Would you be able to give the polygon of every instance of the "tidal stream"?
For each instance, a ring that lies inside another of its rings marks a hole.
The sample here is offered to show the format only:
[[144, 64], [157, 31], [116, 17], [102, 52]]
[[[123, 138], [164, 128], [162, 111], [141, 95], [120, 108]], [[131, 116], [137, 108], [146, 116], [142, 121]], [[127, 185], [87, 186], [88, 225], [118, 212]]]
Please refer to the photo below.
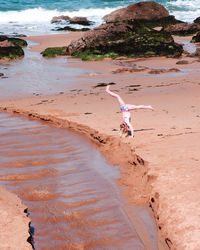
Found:
[[[132, 249], [136, 250], [145, 249], [157, 249], [157, 243], [156, 228], [150, 210], [144, 207], [126, 207], [125, 202], [126, 198], [121, 196], [116, 180], [120, 175], [118, 167], [110, 166], [98, 151], [83, 138], [64, 129], [56, 128], [41, 122], [4, 113], [0, 113], [0, 184], [18, 195], [28, 208], [34, 240], [34, 245], [35, 249]], [[131, 213], [141, 221], [135, 228], [132, 222]], [[142, 237], [138, 233], [137, 227], [141, 229], [145, 227]]]

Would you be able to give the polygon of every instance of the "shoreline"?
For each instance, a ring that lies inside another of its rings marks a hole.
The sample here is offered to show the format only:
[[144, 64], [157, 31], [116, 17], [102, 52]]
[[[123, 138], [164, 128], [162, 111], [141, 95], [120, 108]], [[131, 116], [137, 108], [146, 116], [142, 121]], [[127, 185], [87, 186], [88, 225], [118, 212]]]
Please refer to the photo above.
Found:
[[[76, 62], [75, 67], [81, 66], [85, 68], [90, 68], [92, 64], [96, 71], [104, 73], [83, 77], [92, 79], [96, 82], [103, 79], [107, 82], [112, 80], [118, 83], [111, 88], [115, 91], [119, 91], [131, 103], [133, 98], [136, 104], [151, 104], [157, 110], [153, 113], [146, 111], [134, 112], [134, 125], [136, 132], [135, 138], [119, 139], [118, 129], [121, 118], [116, 101], [106, 94], [104, 88], [94, 88], [95, 83], [87, 85], [83, 91], [76, 90], [70, 93], [58, 95], [32, 97], [0, 102], [0, 109], [22, 115], [52, 123], [59, 127], [66, 127], [83, 135], [95, 144], [111, 164], [120, 166], [122, 177], [120, 185], [128, 186], [129, 190], [127, 194], [131, 203], [150, 203], [155, 215], [161, 233], [170, 249], [197, 249], [200, 245], [198, 241], [199, 237], [198, 212], [191, 214], [193, 206], [197, 209], [200, 198], [198, 194], [198, 178], [200, 174], [198, 170], [199, 127], [199, 110], [198, 106], [200, 95], [198, 94], [199, 86], [198, 68], [199, 62], [193, 63], [194, 58], [186, 58], [190, 63], [186, 65], [176, 66], [188, 74], [161, 74], [155, 79], [148, 73], [144, 72], [132, 74], [126, 73], [112, 74], [112, 70], [120, 68], [113, 61], [91, 62]], [[139, 66], [150, 66], [155, 68], [166, 67], [171, 68], [179, 59], [152, 58], [143, 60], [132, 60]], [[131, 90], [131, 85], [140, 83], [137, 90]], [[111, 64], [106, 73], [101, 69]], [[134, 84], [129, 82], [134, 75]], [[188, 67], [192, 68], [191, 72], [187, 71]], [[70, 38], [70, 33], [66, 34]], [[110, 146], [113, 150], [111, 154]], [[185, 201], [189, 201], [186, 206]]]

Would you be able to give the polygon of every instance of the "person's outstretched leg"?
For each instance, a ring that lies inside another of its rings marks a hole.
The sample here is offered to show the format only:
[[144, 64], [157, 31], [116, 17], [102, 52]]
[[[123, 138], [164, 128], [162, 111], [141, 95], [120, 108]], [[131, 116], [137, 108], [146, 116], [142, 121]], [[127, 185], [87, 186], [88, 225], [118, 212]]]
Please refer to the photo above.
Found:
[[119, 95], [114, 93], [115, 92], [111, 92], [109, 89], [110, 85], [107, 85], [106, 88], [106, 92], [110, 94], [112, 96], [116, 98], [117, 98], [118, 102], [119, 102], [120, 106], [125, 104], [125, 103]]
[[147, 109], [154, 110], [152, 106], [150, 105], [138, 105], [126, 104], [126, 105], [129, 109], [130, 110], [145, 109]]

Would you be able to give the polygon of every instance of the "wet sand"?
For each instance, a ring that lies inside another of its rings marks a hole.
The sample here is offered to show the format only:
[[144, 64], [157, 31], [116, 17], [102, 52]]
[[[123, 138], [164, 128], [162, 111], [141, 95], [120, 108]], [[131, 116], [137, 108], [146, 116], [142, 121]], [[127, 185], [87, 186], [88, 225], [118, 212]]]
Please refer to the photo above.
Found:
[[[184, 56], [180, 59], [157, 58], [119, 61], [83, 62], [71, 59], [70, 65], [75, 68], [93, 69], [93, 72], [78, 77], [86, 83], [80, 88], [72, 89], [66, 88], [65, 92], [56, 95], [40, 96], [4, 101], [0, 103], [1, 109], [44, 120], [57, 126], [69, 128], [84, 135], [93, 142], [112, 164], [119, 165], [122, 176], [119, 185], [128, 187], [127, 195], [130, 203], [146, 204], [150, 203], [153, 209], [158, 226], [168, 246], [172, 249], [200, 249], [199, 205], [200, 199], [198, 190], [200, 173], [199, 168], [199, 153], [200, 135], [199, 122], [200, 112], [199, 101], [200, 97], [199, 72], [200, 63], [198, 59]], [[129, 138], [119, 139], [119, 125], [121, 121], [121, 116], [117, 102], [105, 93], [105, 88], [94, 88], [97, 84], [103, 82], [116, 82], [110, 89], [119, 93], [128, 103], [152, 105], [156, 111], [139, 110], [134, 112], [132, 121], [135, 131], [134, 139]], [[175, 64], [182, 59], [187, 60], [189, 64]], [[175, 72], [169, 70], [173, 68], [179, 69]], [[161, 74], [157, 71], [162, 69]], [[135, 71], [130, 71], [133, 67]]]

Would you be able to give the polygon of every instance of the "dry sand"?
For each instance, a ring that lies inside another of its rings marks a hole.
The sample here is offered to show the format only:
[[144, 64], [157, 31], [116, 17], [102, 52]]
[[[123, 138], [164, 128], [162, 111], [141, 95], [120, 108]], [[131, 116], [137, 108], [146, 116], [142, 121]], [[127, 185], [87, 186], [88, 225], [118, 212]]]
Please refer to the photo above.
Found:
[[[199, 222], [200, 208], [199, 180], [200, 176], [199, 164], [200, 132], [200, 85], [199, 70], [200, 63], [196, 58], [180, 58], [186, 60], [189, 64], [179, 65], [175, 63], [181, 59], [152, 58], [153, 59], [114, 61], [106, 60], [99, 62], [82, 62], [77, 60], [72, 63], [74, 67], [81, 67], [87, 69], [92, 69], [97, 72], [88, 76], [88, 83], [83, 88], [51, 96], [38, 96], [0, 102], [1, 109], [10, 112], [14, 112], [34, 118], [44, 120], [57, 126], [69, 128], [84, 135], [95, 144], [110, 162], [115, 165], [120, 165], [122, 176], [119, 184], [128, 187], [127, 194], [131, 203], [147, 203], [151, 204], [160, 231], [170, 249], [187, 249], [196, 250], [200, 249], [200, 226]], [[96, 84], [91, 83], [91, 78], [96, 82], [113, 82], [117, 83], [110, 88], [120, 94], [127, 103], [151, 105], [155, 108], [154, 112], [147, 110], [133, 111], [132, 121], [135, 131], [135, 138], [119, 138], [119, 125], [121, 121], [121, 115], [117, 101], [107, 94], [104, 87], [93, 88]], [[51, 38], [51, 46], [66, 45], [67, 39], [71, 39], [71, 34], [59, 35], [59, 39], [54, 40], [52, 35], [34, 38], [27, 38], [38, 42]], [[173, 67], [181, 71], [156, 74], [158, 69], [170, 69]], [[43, 50], [45, 45], [41, 44], [33, 49], [39, 51]], [[134, 68], [131, 74], [127, 69]], [[116, 70], [121, 73], [111, 73]], [[151, 74], [153, 69], [155, 74]]]
[[27, 208], [23, 205], [18, 197], [14, 194], [13, 194], [1, 187], [0, 188], [0, 218], [1, 216], [0, 223], [0, 249], [10, 250], [8, 249], [19, 250], [32, 249], [31, 244], [27, 242], [27, 239], [29, 239], [30, 235], [28, 230], [29, 228], [30, 219], [27, 217], [25, 212]]

